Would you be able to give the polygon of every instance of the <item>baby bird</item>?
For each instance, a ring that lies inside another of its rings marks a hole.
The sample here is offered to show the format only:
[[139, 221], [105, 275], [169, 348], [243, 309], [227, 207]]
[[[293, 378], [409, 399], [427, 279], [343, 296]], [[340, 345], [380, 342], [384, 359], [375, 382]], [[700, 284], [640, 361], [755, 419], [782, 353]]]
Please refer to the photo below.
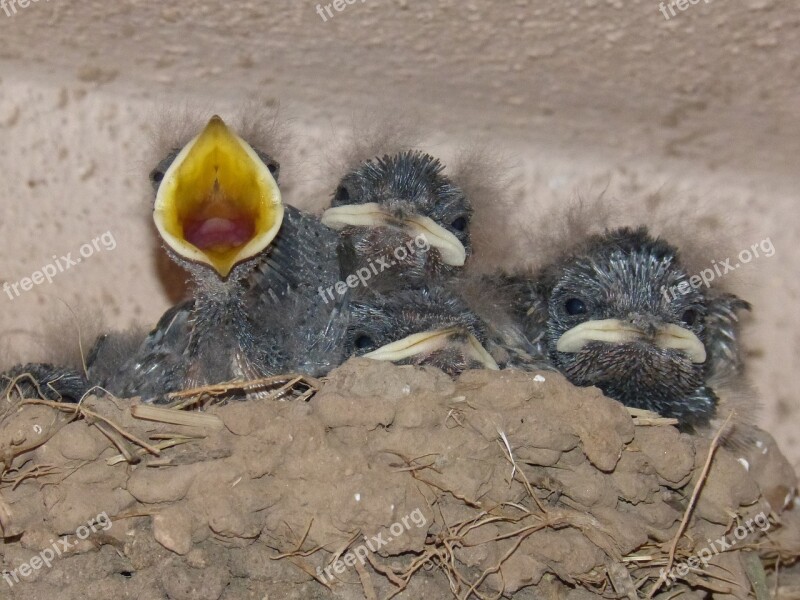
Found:
[[[270, 358], [258, 341], [263, 328], [253, 319], [244, 299], [247, 278], [253, 271], [259, 258], [274, 240], [284, 220], [284, 209], [276, 179], [277, 163], [251, 146], [226, 126], [220, 117], [214, 116], [198, 135], [154, 170], [152, 177], [157, 189], [153, 213], [154, 222], [171, 258], [191, 274], [195, 284], [194, 298], [169, 310], [132, 357], [106, 381], [98, 382], [112, 392], [124, 396], [141, 395], [149, 397], [183, 388], [240, 378], [261, 377]], [[92, 353], [96, 357], [103, 353], [100, 346]], [[94, 371], [109, 369], [104, 365]]]
[[[191, 273], [195, 282], [193, 297], [166, 312], [152, 332], [141, 343], [135, 335], [115, 334], [101, 338], [89, 358], [89, 376], [114, 394], [126, 397], [138, 395], [157, 402], [169, 391], [236, 379], [249, 379], [290, 372], [318, 375], [341, 363], [348, 294], [322, 303], [316, 289], [339, 280], [339, 235], [312, 216], [282, 203], [277, 183], [280, 164], [262, 149], [253, 147], [225, 125], [219, 117], [214, 117], [202, 133], [182, 147], [170, 152], [150, 174], [155, 194], [154, 219], [170, 256]], [[119, 367], [118, 356], [133, 355]]]
[[345, 354], [361, 356], [377, 360], [388, 360], [396, 363], [435, 366], [451, 375], [456, 375], [467, 369], [486, 368], [495, 370], [500, 367], [485, 348], [486, 334], [483, 324], [456, 295], [442, 287], [423, 287], [396, 291], [388, 294], [374, 292], [352, 300], [350, 321], [345, 340]]
[[503, 293], [517, 296], [518, 318], [523, 319], [528, 339], [541, 339], [542, 348], [554, 366], [576, 385], [598, 387], [608, 396], [628, 406], [651, 410], [665, 417], [677, 418], [684, 428], [707, 424], [715, 414], [719, 398], [717, 386], [741, 373], [742, 367], [737, 338], [737, 312], [751, 306], [735, 296], [693, 286], [676, 247], [649, 234], [646, 228], [622, 228], [589, 238], [577, 250], [548, 267], [531, 279], [507, 277]]
[[469, 201], [462, 190], [444, 173], [444, 167], [438, 159], [418, 151], [409, 150], [368, 160], [344, 176], [335, 191], [330, 207], [322, 215], [322, 223], [341, 232], [352, 248], [352, 253], [343, 265], [343, 273], [356, 273], [360, 268], [373, 271], [368, 285], [375, 290], [396, 289], [440, 281], [451, 275], [464, 265], [470, 253], [469, 227], [472, 210]]

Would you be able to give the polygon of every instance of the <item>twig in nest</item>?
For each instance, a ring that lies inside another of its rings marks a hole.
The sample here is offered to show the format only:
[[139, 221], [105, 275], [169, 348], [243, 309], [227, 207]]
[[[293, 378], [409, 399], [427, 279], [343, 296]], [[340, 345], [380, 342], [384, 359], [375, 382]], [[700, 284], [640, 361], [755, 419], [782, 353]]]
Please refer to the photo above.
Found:
[[354, 565], [356, 571], [359, 576], [366, 599], [367, 600], [377, 600], [377, 596], [374, 589], [369, 573], [360, 561], [356, 561]]
[[726, 428], [734, 413], [732, 411], [722, 424], [713, 439], [709, 449], [705, 463], [693, 492], [681, 523], [670, 547], [668, 562], [666, 568], [661, 572], [663, 573], [653, 585], [646, 596], [647, 600], [651, 600], [666, 579], [667, 575], [673, 567], [678, 544], [686, 528], [707, 477], [722, 435]]
[[[3, 393], [7, 402], [11, 404], [18, 403], [25, 399], [23, 395], [23, 391], [20, 387], [20, 381], [27, 380], [35, 389], [39, 397], [43, 399], [47, 397], [42, 391], [41, 384], [32, 373], [26, 372], [18, 375], [10, 380]], [[61, 397], [57, 390], [51, 384], [59, 379], [56, 379], [47, 383], [47, 386], [56, 396]], [[13, 391], [20, 400], [16, 400], [11, 396]]]
[[53, 423], [47, 427], [46, 434], [39, 437], [31, 441], [26, 438], [24, 438], [18, 442], [12, 441], [11, 445], [0, 448], [0, 477], [4, 474], [11, 465], [15, 458], [35, 449], [49, 441], [61, 428], [72, 421], [77, 418], [77, 411], [75, 405], [42, 400], [25, 400], [20, 403], [20, 406], [27, 404], [42, 404], [57, 408], [64, 407], [71, 408], [66, 412], [72, 412], [72, 417], [63, 420], [56, 417]]
[[318, 576], [315, 570], [310, 567], [307, 563], [296, 556], [288, 556], [287, 559], [295, 566], [310, 576], [322, 585], [324, 585], [327, 589], [332, 591], [331, 587], [328, 583]]
[[5, 533], [11, 521], [12, 517], [12, 511], [0, 492], [0, 525]]
[[[82, 404], [62, 403], [45, 400], [31, 399], [23, 401], [23, 404], [43, 405], [52, 407], [63, 412], [71, 413], [76, 416], [83, 416], [89, 425], [94, 425], [115, 444], [122, 453], [127, 455], [131, 455], [131, 451], [123, 441], [118, 438], [115, 434], [116, 433], [135, 444], [140, 446], [156, 456], [160, 455], [160, 451], [154, 447], [125, 430], [110, 419], [103, 416], [87, 408]], [[106, 427], [100, 425], [105, 423]]]
[[323, 547], [319, 545], [310, 550], [302, 551], [301, 549], [307, 538], [313, 525], [314, 521], [312, 517], [304, 534], [297, 544], [294, 550], [269, 557], [272, 560], [278, 560], [284, 558], [295, 556], [301, 556], [303, 557], [311, 555], [319, 551]]
[[245, 393], [258, 391], [270, 388], [279, 383], [283, 384], [276, 393], [270, 396], [271, 400], [300, 383], [304, 384], [307, 389], [304, 396], [311, 390], [315, 392], [322, 388], [322, 382], [312, 377], [300, 374], [285, 375], [268, 377], [247, 381], [236, 381], [204, 386], [196, 388], [174, 392], [167, 395], [168, 400], [183, 400], [170, 408], [182, 409], [197, 403], [205, 396], [218, 397], [235, 391]]
[[740, 552], [741, 560], [745, 567], [745, 572], [754, 592], [756, 596], [757, 600], [770, 600], [770, 594], [767, 582], [766, 572], [757, 552]]
[[[513, 482], [515, 475], [519, 475], [523, 484], [524, 484], [529, 495], [543, 514], [547, 512], [545, 508], [541, 503], [539, 499], [535, 494], [530, 482], [524, 472], [520, 469], [518, 467], [513, 456], [511, 446], [505, 433], [503, 433], [498, 426], [497, 431], [504, 443], [504, 448], [507, 454], [506, 458], [513, 466], [511, 475], [511, 479]], [[509, 485], [510, 487], [511, 482], [510, 480]]]
[[[128, 440], [140, 446], [156, 456], [160, 456], [160, 450], [135, 436], [125, 430], [110, 419], [81, 406], [79, 409], [89, 423], [93, 423], [92, 419], [97, 419], [101, 421]], [[121, 452], [125, 453], [128, 449], [118, 444], [117, 445]], [[106, 428], [98, 427], [103, 433], [107, 433]]]
[[507, 453], [507, 457], [512, 465], [512, 470], [509, 482], [509, 488], [515, 477], [517, 470], [517, 466], [513, 454], [511, 446], [505, 433], [498, 426], [496, 430], [502, 441], [504, 446], [504, 448]]
[[[152, 446], [156, 448], [160, 451], [173, 447], [194, 441], [198, 439], [204, 439], [201, 437], [180, 436], [172, 433], [163, 441]], [[130, 462], [129, 458], [123, 454], [119, 454], [107, 459], [106, 464], [109, 466], [113, 466], [121, 462]], [[134, 459], [137, 463], [141, 457], [148, 453], [146, 449], [140, 448], [134, 452]], [[155, 466], [151, 461], [147, 466]], [[158, 436], [150, 436], [154, 439]]]
[[678, 425], [679, 421], [677, 419], [662, 417], [658, 414], [654, 412], [642, 409], [631, 407], [625, 407], [630, 416], [633, 418], [635, 426], [669, 426]]
[[201, 427], [215, 429], [222, 429], [224, 425], [223, 421], [216, 415], [156, 407], [148, 404], [136, 404], [130, 407], [131, 416], [137, 419], [147, 420], [164, 423], [194, 427]]
[[59, 474], [63, 471], [59, 468], [51, 465], [36, 465], [12, 478], [3, 480], [4, 483], [12, 483], [11, 489], [15, 490], [25, 479], [43, 477], [50, 475]]

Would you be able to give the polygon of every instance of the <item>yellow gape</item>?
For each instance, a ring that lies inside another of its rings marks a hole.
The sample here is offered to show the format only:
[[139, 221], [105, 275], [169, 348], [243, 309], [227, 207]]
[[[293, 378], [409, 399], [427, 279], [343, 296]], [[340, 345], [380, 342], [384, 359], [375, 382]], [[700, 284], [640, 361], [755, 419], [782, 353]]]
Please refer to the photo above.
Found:
[[260, 253], [271, 243], [281, 226], [284, 211], [278, 186], [270, 171], [249, 144], [228, 128], [220, 117], [214, 116], [203, 131], [183, 148], [165, 173], [157, 193], [154, 209], [154, 221], [162, 238], [179, 255], [189, 260], [209, 265], [225, 279], [236, 264]]

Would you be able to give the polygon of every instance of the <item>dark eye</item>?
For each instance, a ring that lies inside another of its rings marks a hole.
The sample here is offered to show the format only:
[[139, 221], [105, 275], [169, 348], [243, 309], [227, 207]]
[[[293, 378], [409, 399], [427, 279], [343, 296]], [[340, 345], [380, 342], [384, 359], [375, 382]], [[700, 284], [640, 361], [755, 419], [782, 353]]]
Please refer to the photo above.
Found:
[[697, 311], [692, 309], [688, 309], [682, 314], [681, 321], [687, 325], [690, 326], [694, 325], [697, 320], [698, 315]]
[[340, 185], [335, 192], [334, 201], [338, 203], [347, 204], [351, 199], [351, 195], [349, 189], [344, 185]]
[[451, 227], [457, 231], [464, 231], [467, 226], [467, 218], [463, 216], [460, 216], [451, 223]]
[[577, 298], [569, 298], [565, 303], [564, 308], [568, 315], [575, 316], [585, 314], [587, 311], [585, 303], [581, 300]]
[[372, 338], [365, 334], [359, 334], [355, 339], [354, 344], [355, 348], [359, 350], [363, 350], [368, 348], [372, 346], [374, 342], [373, 342]]
[[272, 158], [271, 156], [255, 148], [255, 153], [261, 160], [276, 180], [279, 174], [280, 168], [280, 163]]
[[151, 183], [156, 190], [164, 178], [166, 172], [179, 153], [181, 149], [174, 149], [153, 168], [149, 175]]

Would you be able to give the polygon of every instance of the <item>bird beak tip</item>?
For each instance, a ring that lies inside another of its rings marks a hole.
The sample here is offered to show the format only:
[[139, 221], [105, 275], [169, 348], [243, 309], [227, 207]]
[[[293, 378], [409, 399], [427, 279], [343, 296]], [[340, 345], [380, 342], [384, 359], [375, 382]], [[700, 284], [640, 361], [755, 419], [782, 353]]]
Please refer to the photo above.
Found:
[[[619, 319], [606, 319], [586, 321], [564, 332], [557, 341], [556, 350], [563, 353], [576, 353], [580, 351], [590, 342], [601, 342], [611, 344], [622, 344], [645, 340], [647, 336], [637, 328]], [[688, 329], [672, 324], [660, 327], [653, 340], [654, 345], [661, 348], [682, 351], [692, 363], [701, 364], [705, 362], [707, 357], [705, 346], [695, 334]]]

